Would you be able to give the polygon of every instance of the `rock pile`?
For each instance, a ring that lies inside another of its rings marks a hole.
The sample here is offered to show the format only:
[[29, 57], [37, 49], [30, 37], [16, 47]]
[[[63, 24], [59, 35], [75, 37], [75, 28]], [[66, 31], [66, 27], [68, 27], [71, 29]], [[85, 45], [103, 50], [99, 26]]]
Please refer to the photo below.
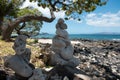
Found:
[[66, 31], [67, 27], [67, 25], [65, 24], [63, 19], [59, 19], [57, 25], [56, 23], [56, 27], [57, 31], [56, 29], [56, 34], [54, 38], [52, 40], [52, 49], [54, 52], [54, 53], [51, 57], [51, 63], [54, 65], [58, 64], [63, 65], [68, 65], [74, 67], [78, 66], [80, 61], [78, 60], [80, 59], [78, 59], [73, 56], [74, 48], [73, 48], [69, 39], [68, 32]]
[[16, 53], [15, 55], [7, 56], [7, 58], [5, 60], [5, 66], [10, 68], [14, 71], [17, 78], [17, 79], [22, 80], [45, 80], [41, 71], [41, 69], [37, 70], [39, 69], [35, 69], [35, 67], [28, 61], [30, 61], [31, 53], [30, 49], [26, 48], [26, 42], [27, 36], [21, 35], [17, 37], [14, 43], [13, 49], [14, 49]]
[[84, 45], [75, 44], [74, 47], [74, 55], [76, 55], [81, 61], [79, 68], [85, 72], [93, 77], [96, 77], [96, 79], [105, 80], [119, 80], [120, 78], [120, 56], [119, 52], [120, 54], [119, 48], [120, 50], [120, 42], [112, 41], [105, 41], [101, 40], [103, 41], [87, 40], [78, 40], [84, 44]]

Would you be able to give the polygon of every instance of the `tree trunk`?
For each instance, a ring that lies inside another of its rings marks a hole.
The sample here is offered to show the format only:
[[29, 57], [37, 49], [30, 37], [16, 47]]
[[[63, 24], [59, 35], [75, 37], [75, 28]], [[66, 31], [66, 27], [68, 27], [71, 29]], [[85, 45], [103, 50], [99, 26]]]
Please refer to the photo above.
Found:
[[0, 36], [2, 32], [2, 27], [3, 17], [0, 16]]
[[13, 33], [14, 28], [9, 25], [5, 25], [7, 26], [3, 26], [8, 28], [2, 29], [2, 40], [9, 41], [11, 41], [10, 37], [11, 38], [12, 31]]

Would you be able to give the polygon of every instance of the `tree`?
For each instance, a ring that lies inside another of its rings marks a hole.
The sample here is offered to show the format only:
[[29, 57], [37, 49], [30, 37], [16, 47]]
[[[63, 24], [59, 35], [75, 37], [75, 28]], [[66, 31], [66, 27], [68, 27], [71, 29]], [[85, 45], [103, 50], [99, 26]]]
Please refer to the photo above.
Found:
[[[8, 24], [10, 22], [11, 19], [10, 19], [10, 17], [13, 17], [13, 16], [16, 17], [16, 13], [19, 10], [19, 7], [25, 0], [20, 0], [20, 1], [19, 0], [0, 0], [0, 35], [4, 31], [5, 28], [7, 28]], [[7, 20], [7, 22], [6, 22], [6, 20], [5, 20], [5, 22], [4, 22], [4, 19], [6, 19], [6, 17], [9, 17], [9, 19]], [[18, 6], [18, 5], [20, 5]], [[8, 20], [9, 20], [9, 21]], [[8, 23], [7, 22], [8, 22]]]
[[[48, 22], [52, 22], [55, 18], [53, 11], [59, 11], [64, 10], [66, 15], [69, 17], [65, 18], [66, 19], [74, 18], [74, 15], [78, 15], [82, 13], [83, 12], [90, 12], [95, 10], [97, 6], [101, 6], [106, 4], [107, 0], [30, 0], [32, 3], [32, 1], [36, 1], [38, 2], [38, 6], [42, 6], [43, 8], [47, 8], [46, 7], [50, 9], [51, 17], [51, 18], [46, 17], [42, 15], [38, 16], [40, 15], [27, 15], [16, 18], [16, 11], [19, 11], [19, 7], [25, 0], [0, 0], [0, 12], [1, 10], [0, 14], [2, 13], [4, 14], [0, 15], [1, 19], [0, 20], [0, 25], [2, 33], [2, 39], [5, 40], [10, 40], [10, 36], [13, 31], [19, 24], [23, 22], [27, 22], [33, 20], [44, 21]], [[10, 10], [14, 10], [12, 12], [14, 12], [14, 15], [13, 15], [15, 19], [14, 20], [14, 21], [7, 22], [9, 23], [5, 25], [1, 23], [3, 23], [3, 18], [7, 15], [9, 14], [10, 15], [9, 11], [10, 12], [11, 12]], [[8, 6], [12, 5], [10, 6], [13, 6], [8, 8], [10, 9], [7, 11], [6, 11]], [[2, 10], [1, 6], [2, 7], [4, 7], [2, 8], [6, 10]], [[17, 7], [14, 9], [15, 5]], [[2, 4], [4, 1], [4, 5]], [[9, 3], [7, 2], [9, 1]], [[16, 3], [17, 2], [19, 3]]]
[[[17, 12], [17, 7], [13, 7], [13, 2], [10, 2], [6, 0], [0, 0], [0, 32], [2, 31], [2, 27], [1, 27], [3, 23], [4, 18], [6, 15], [10, 16], [14, 14], [15, 14], [16, 10]], [[20, 2], [16, 3], [18, 4]], [[16, 6], [15, 4], [14, 6]], [[2, 33], [0, 33], [0, 34], [1, 34]], [[17, 1], [18, 1], [18, 0], [17, 0]]]
[[[31, 20], [33, 21], [27, 22], [22, 22], [19, 26], [15, 28], [15, 32], [16, 31], [18, 35], [23, 34], [30, 36], [34, 36], [38, 34], [39, 34], [39, 32], [42, 26], [43, 22], [41, 21]], [[37, 15], [41, 16], [43, 14], [39, 11], [37, 11], [39, 10], [32, 7], [28, 7], [26, 8], [20, 9], [17, 13], [17, 17], [18, 17], [26, 15]]]
[[[0, 28], [2, 35], [2, 39], [6, 41], [10, 41], [10, 38], [13, 31], [19, 24], [23, 22], [27, 22], [33, 20], [43, 21], [50, 22], [54, 20], [55, 18], [52, 10], [51, 12], [50, 10], [51, 14], [52, 17], [50, 18], [45, 17], [41, 15], [25, 15], [17, 18], [17, 16], [16, 15], [19, 10], [19, 5], [20, 7], [21, 3], [22, 3], [26, 0], [21, 1], [23, 0], [18, 1], [20, 0], [1, 0], [0, 3], [1, 4], [3, 4], [3, 1], [5, 5], [0, 5], [0, 12], [1, 10], [0, 14], [1, 13], [3, 13], [3, 15], [1, 14], [0, 17], [2, 17], [2, 19], [0, 21], [1, 25], [0, 23]], [[13, 10], [14, 14], [11, 14], [11, 12], [13, 12], [8, 10], [8, 12], [4, 12], [1, 7], [5, 8], [6, 11], [7, 9], [6, 5], [7, 6], [11, 4], [13, 6], [9, 9]], [[6, 17], [7, 16], [13, 16], [14, 20], [12, 20], [14, 21], [10, 20], [5, 24], [4, 23], [4, 17]], [[18, 5], [19, 2], [20, 4]], [[17, 4], [18, 6], [15, 5]], [[15, 6], [15, 10], [14, 8]]]
[[48, 8], [52, 7], [53, 9], [53, 11], [59, 11], [64, 10], [66, 15], [67, 16], [69, 17], [64, 18], [68, 20], [68, 19], [72, 18], [76, 19], [75, 18], [79, 18], [78, 19], [79, 20], [81, 19], [74, 15], [78, 15], [82, 13], [83, 12], [89, 12], [93, 11], [98, 7], [96, 6], [101, 6], [106, 4], [107, 0], [29, 0], [32, 1], [38, 1], [38, 6], [42, 6], [44, 8], [48, 7]]

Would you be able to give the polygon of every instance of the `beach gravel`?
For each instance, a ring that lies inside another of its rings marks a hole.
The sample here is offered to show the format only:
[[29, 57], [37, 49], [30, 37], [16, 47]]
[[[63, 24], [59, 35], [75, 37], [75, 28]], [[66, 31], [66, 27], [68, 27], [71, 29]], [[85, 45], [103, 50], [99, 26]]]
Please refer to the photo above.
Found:
[[[82, 39], [78, 39], [76, 40], [72, 40], [72, 44], [74, 48], [74, 56], [80, 59], [80, 63], [78, 67], [77, 68], [81, 70], [87, 74], [88, 75], [92, 77], [92, 80], [120, 80], [120, 41], [116, 41], [100, 40], [88, 40]], [[37, 44], [40, 48], [39, 44], [39, 42], [41, 46], [47, 43], [47, 44], [51, 45], [52, 41], [51, 39], [39, 39]], [[3, 75], [0, 75], [0, 77], [2, 76], [3, 78], [6, 74], [3, 72], [3, 70], [4, 72], [2, 64], [0, 67], [0, 73], [4, 73]]]

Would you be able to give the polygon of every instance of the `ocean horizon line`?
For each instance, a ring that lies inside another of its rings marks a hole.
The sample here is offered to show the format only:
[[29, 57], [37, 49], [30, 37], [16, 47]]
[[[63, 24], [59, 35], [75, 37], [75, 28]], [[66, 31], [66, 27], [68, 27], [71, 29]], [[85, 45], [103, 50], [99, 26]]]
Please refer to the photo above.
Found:
[[[97, 34], [101, 34], [104, 35], [102, 34], [106, 35], [104, 34], [109, 35], [120, 35], [120, 33], [69, 33], [69, 35], [73, 35], [80, 34], [84, 35], [85, 34], [90, 35]], [[38, 35], [45, 35], [46, 34], [55, 35], [57, 33], [41, 33]]]
[[[120, 34], [69, 34], [69, 38], [72, 39], [83, 39], [96, 40], [118, 40], [116, 41], [120, 40]], [[52, 39], [56, 34], [40, 34], [34, 37], [35, 38], [47, 38], [45, 39], [49, 38], [47, 39]]]

